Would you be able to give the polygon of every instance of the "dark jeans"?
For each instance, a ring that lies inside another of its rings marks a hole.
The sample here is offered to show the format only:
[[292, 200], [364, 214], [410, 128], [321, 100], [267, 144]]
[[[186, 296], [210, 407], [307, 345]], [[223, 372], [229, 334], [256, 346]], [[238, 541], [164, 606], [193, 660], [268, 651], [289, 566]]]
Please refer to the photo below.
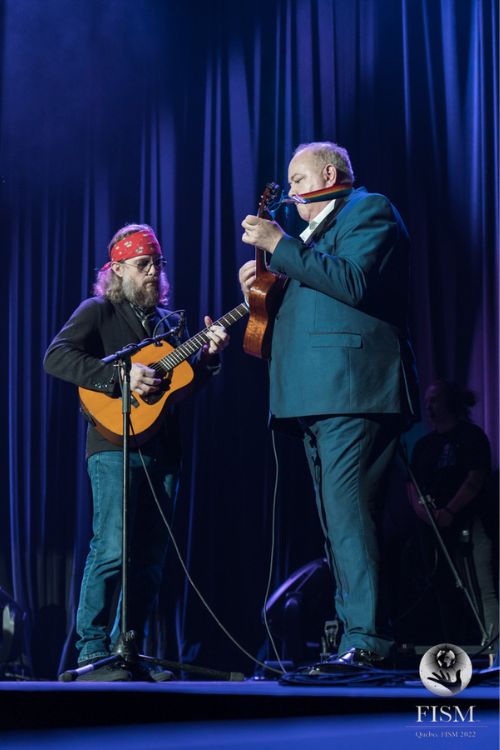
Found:
[[[88, 470], [92, 486], [94, 508], [93, 521], [93, 534], [82, 580], [77, 619], [79, 662], [89, 659], [108, 656], [113, 648], [118, 632], [111, 634], [116, 616], [117, 593], [121, 583], [122, 545], [122, 453], [113, 451], [95, 453], [88, 459]], [[168, 534], [153, 498], [138, 453], [130, 452], [129, 543], [128, 628], [136, 631], [139, 639], [143, 638], [146, 621], [160, 586], [168, 538]], [[162, 508], [168, 520], [172, 521], [178, 481], [178, 466], [150, 456], [143, 456], [149, 471]]]
[[326, 551], [336, 582], [336, 611], [345, 629], [339, 647], [339, 655], [354, 647], [370, 650], [387, 657], [394, 644], [388, 628], [387, 606], [382, 600], [380, 581], [380, 556], [378, 534], [375, 520], [389, 467], [396, 451], [400, 430], [400, 421], [397, 416], [389, 415], [360, 416], [349, 415], [300, 418], [300, 422], [304, 435], [303, 440], [314, 485], [319, 516], [326, 541]]

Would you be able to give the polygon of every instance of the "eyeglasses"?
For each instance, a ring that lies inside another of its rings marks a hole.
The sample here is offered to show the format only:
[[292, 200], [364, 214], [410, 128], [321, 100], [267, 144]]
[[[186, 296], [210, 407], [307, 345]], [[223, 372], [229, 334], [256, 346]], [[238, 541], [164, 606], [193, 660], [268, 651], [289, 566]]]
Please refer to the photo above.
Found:
[[127, 265], [135, 269], [140, 273], [144, 273], [149, 272], [153, 265], [155, 269], [160, 271], [164, 269], [166, 265], [166, 261], [161, 258], [151, 258], [150, 256], [148, 257], [141, 258], [136, 261], [129, 262], [125, 261], [121, 261], [122, 265]]

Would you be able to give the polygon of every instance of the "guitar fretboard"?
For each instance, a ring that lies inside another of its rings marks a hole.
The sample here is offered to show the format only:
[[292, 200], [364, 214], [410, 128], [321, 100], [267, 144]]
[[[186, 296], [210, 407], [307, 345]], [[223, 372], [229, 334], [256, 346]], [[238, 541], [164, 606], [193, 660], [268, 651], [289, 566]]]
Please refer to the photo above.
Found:
[[[209, 328], [205, 328], [194, 336], [190, 338], [156, 363], [150, 366], [154, 369], [158, 367], [167, 372], [171, 371], [178, 365], [190, 357], [202, 348], [206, 344], [210, 341], [208, 334]], [[214, 325], [220, 325], [226, 329], [248, 314], [249, 308], [245, 302], [239, 305], [211, 324]]]

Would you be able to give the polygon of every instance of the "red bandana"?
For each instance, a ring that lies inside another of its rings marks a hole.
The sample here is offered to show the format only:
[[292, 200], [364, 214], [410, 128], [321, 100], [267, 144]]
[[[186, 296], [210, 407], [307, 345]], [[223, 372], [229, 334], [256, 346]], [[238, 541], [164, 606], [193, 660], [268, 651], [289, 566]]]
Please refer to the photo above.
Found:
[[156, 237], [152, 230], [145, 229], [133, 232], [115, 243], [111, 248], [110, 253], [110, 261], [103, 266], [101, 271], [109, 269], [112, 261], [121, 261], [146, 255], [150, 255], [161, 256], [162, 254], [160, 246]]
[[154, 233], [150, 230], [142, 230], [131, 233], [114, 244], [111, 249], [110, 254], [111, 261], [121, 261], [145, 255], [161, 255], [161, 249]]

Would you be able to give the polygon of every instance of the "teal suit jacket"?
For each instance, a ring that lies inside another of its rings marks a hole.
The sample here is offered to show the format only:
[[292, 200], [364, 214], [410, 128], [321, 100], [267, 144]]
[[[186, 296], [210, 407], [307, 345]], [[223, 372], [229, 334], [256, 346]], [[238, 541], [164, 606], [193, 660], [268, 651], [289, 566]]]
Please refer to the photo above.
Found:
[[407, 317], [409, 282], [409, 238], [401, 217], [385, 196], [369, 193], [362, 187], [355, 190], [325, 219], [307, 243], [289, 236], [281, 238], [270, 261], [271, 270], [288, 275], [289, 281], [274, 325], [270, 371], [270, 411], [275, 418], [285, 418], [326, 414], [400, 414], [409, 419], [418, 413], [418, 396], [415, 366], [407, 331]]

